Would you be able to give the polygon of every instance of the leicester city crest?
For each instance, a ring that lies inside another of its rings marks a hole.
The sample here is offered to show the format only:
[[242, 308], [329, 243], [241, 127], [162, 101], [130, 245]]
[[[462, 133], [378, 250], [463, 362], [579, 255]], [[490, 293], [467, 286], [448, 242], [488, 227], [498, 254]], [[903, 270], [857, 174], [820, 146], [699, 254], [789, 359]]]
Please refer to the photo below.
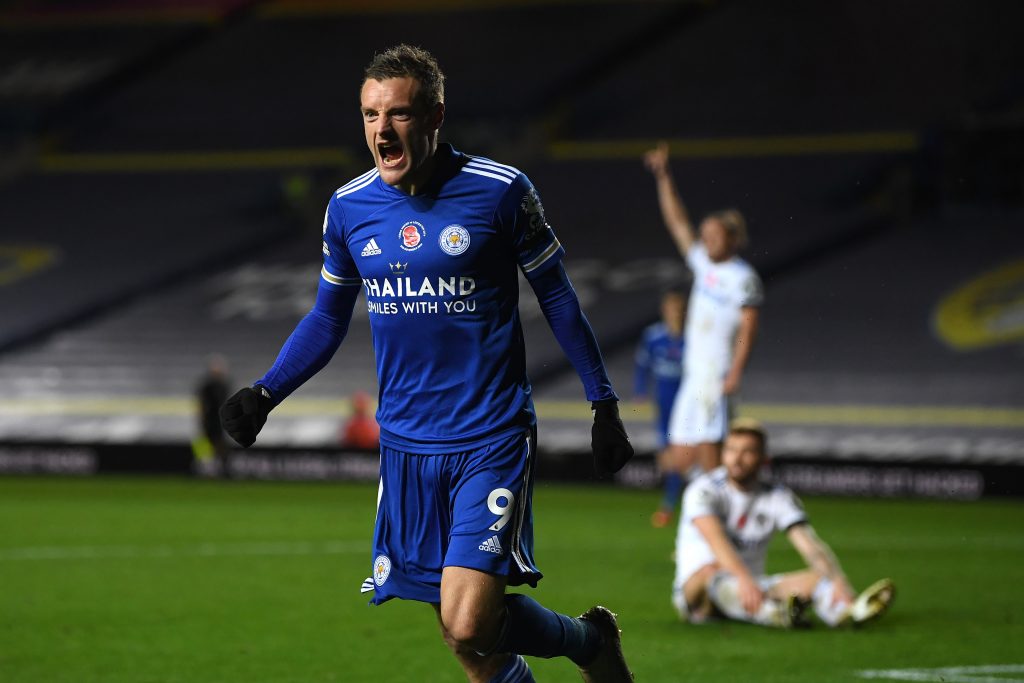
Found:
[[373, 577], [374, 583], [378, 586], [382, 586], [389, 576], [391, 569], [391, 560], [385, 555], [380, 555], [374, 560], [373, 573]]
[[454, 224], [446, 227], [441, 231], [439, 238], [439, 243], [442, 250], [449, 255], [456, 256], [462, 254], [467, 250], [470, 243], [470, 235], [468, 231], [460, 225]]

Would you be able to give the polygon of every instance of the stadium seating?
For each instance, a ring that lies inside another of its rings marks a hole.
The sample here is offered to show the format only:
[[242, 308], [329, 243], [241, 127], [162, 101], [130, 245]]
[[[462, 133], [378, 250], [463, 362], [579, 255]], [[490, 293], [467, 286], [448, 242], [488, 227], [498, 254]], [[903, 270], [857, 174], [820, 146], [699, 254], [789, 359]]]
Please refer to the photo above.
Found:
[[[743, 397], [787, 433], [778, 440], [796, 450], [809, 433], [816, 453], [843, 438], [890, 429], [860, 416], [821, 424], [808, 406], [1022, 407], [1024, 399], [1007, 368], [1019, 367], [1011, 345], [965, 351], [931, 332], [945, 296], [1024, 252], [1019, 233], [1019, 197], [948, 191], [968, 137], [936, 132], [963, 129], [962, 112], [1013, 113], [1021, 98], [1010, 65], [1021, 52], [1005, 17], [957, 1], [931, 13], [911, 49], [904, 37], [922, 17], [910, 1], [874, 6], [804, 0], [779, 9], [754, 2], [539, 4], [386, 14], [388, 44], [406, 39], [435, 51], [449, 75], [448, 113], [443, 136], [464, 149], [522, 167], [540, 189], [549, 219], [567, 248], [567, 265], [625, 398], [635, 335], [656, 316], [658, 292], [688, 278], [657, 216], [653, 184], [639, 156], [657, 138], [673, 140], [675, 176], [695, 216], [727, 205], [742, 208], [752, 226], [749, 258], [767, 280], [764, 324]], [[68, 46], [91, 45], [83, 61], [106, 66], [51, 98], [0, 97], [1, 120], [14, 122], [0, 143], [23, 151], [0, 183], [0, 216], [5, 278], [0, 284], [0, 381], [10, 405], [71, 395], [94, 405], [57, 420], [54, 409], [0, 411], [0, 439], [179, 439], [192, 434], [190, 396], [208, 352], [228, 353], [236, 382], [259, 376], [313, 296], [319, 250], [319, 215], [330, 190], [368, 167], [354, 107], [362, 65], [381, 43], [378, 14], [355, 11], [347, 3], [213, 2], [192, 17], [136, 17], [133, 31], [99, 15], [84, 23], [0, 24], [0, 54], [25, 61], [49, 59]], [[325, 402], [374, 385], [368, 329], [360, 317], [342, 353], [296, 397], [312, 400], [272, 420], [268, 441], [313, 444], [333, 439], [339, 406]], [[532, 374], [540, 401], [579, 400], [575, 379], [527, 293], [523, 300]], [[1012, 449], [1022, 439], [1012, 413], [983, 430], [986, 419], [959, 414], [974, 447], [992, 436], [995, 451]], [[586, 447], [578, 418], [548, 420], [552, 443]], [[140, 396], [174, 397], [173, 408], [101, 409], [100, 396], [131, 401]], [[628, 415], [643, 447], [652, 446], [645, 419]], [[927, 172], [937, 157], [948, 162], [941, 178]], [[937, 426], [927, 421], [896, 435], [917, 434]], [[955, 138], [959, 157], [942, 156]]]

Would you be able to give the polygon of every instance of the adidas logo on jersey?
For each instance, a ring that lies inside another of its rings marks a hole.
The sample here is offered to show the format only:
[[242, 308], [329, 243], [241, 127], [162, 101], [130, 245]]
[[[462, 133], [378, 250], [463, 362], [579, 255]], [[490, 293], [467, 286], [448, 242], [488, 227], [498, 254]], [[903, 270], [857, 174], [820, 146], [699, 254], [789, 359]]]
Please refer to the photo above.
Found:
[[376, 242], [374, 238], [371, 238], [364, 247], [360, 255], [364, 257], [381, 254], [382, 252]]
[[491, 552], [500, 555], [504, 552], [497, 536], [492, 536], [479, 545], [478, 549], [488, 552]]

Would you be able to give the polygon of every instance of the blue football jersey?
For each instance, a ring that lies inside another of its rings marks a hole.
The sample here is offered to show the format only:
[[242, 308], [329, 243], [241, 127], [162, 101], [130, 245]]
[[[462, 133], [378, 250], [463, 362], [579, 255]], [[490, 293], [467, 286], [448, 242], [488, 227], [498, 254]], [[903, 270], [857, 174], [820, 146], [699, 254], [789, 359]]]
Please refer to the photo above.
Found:
[[646, 394], [652, 376], [654, 380], [653, 398], [659, 409], [659, 413], [667, 415], [671, 411], [672, 405], [681, 382], [683, 371], [683, 354], [686, 342], [682, 335], [674, 336], [665, 323], [657, 322], [645, 328], [636, 352], [635, 394]]
[[336, 190], [325, 215], [322, 279], [331, 286], [362, 286], [366, 295], [377, 366], [380, 395], [378, 417], [383, 445], [415, 453], [445, 453], [497, 439], [535, 421], [526, 370], [524, 341], [518, 309], [518, 270], [535, 277], [558, 263], [565, 253], [545, 218], [540, 198], [527, 177], [513, 167], [459, 153], [448, 145], [439, 145], [432, 181], [413, 197], [383, 182], [375, 168]]

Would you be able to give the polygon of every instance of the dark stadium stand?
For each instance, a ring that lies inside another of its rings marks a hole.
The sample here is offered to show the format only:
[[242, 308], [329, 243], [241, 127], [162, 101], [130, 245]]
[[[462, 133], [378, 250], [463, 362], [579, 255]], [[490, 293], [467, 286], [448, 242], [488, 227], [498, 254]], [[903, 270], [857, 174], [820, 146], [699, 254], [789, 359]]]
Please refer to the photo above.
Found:
[[[796, 2], [769, 5], [745, 0], [719, 3], [634, 2], [497, 3], [434, 11], [372, 13], [345, 2], [195, 2], [176, 15], [167, 3], [97, 3], [94, 14], [0, 13], [0, 149], [11, 149], [0, 169], [0, 443], [182, 443], [193, 436], [191, 393], [210, 351], [226, 353], [238, 383], [259, 377], [311, 300], [318, 265], [320, 216], [329, 191], [368, 167], [354, 104], [362, 67], [374, 50], [405, 39], [434, 50], [449, 75], [448, 119], [442, 134], [460, 148], [518, 166], [529, 174], [568, 253], [567, 265], [625, 399], [635, 336], [656, 314], [658, 293], [688, 277], [659, 220], [652, 181], [640, 163], [641, 152], [660, 138], [672, 140], [675, 177], [694, 214], [737, 205], [751, 222], [752, 246], [747, 255], [767, 281], [764, 325], [742, 394], [749, 411], [770, 423], [782, 452], [801, 457], [971, 458], [1024, 463], [1024, 401], [1020, 314], [1024, 93], [1016, 65], [1024, 56], [1014, 29], [1024, 12], [1016, 3]], [[261, 443], [308, 447], [334, 444], [345, 395], [374, 386], [369, 333], [362, 313], [338, 358], [272, 418]], [[549, 452], [585, 450], [589, 437], [578, 385], [527, 293], [524, 316], [541, 419], [541, 442]], [[642, 450], [653, 448], [648, 413], [630, 408], [627, 419]], [[47, 75], [18, 64], [61, 64], [63, 89], [47, 88]]]
[[653, 130], [664, 136], [713, 136], [916, 129], [962, 123], [965, 115], [1020, 78], [1006, 68], [1024, 61], [1024, 48], [1007, 26], [1024, 20], [1022, 5], [1006, 0], [988, 3], [952, 2], [935, 3], [840, 0], [826, 3], [802, 0], [780, 4], [745, 0], [719, 3], [696, 21], [605, 73], [599, 84], [574, 99], [566, 114], [565, 137], [597, 139], [644, 135]]
[[13, 273], [0, 289], [0, 314], [5, 322], [0, 331], [0, 349], [9, 348], [88, 315], [181, 279], [192, 273], [240, 258], [258, 247], [288, 235], [292, 230], [278, 177], [271, 174], [165, 173], [115, 173], [107, 174], [32, 174], [0, 185], [0, 224], [4, 225], [2, 244], [44, 250], [54, 258], [39, 270]]

